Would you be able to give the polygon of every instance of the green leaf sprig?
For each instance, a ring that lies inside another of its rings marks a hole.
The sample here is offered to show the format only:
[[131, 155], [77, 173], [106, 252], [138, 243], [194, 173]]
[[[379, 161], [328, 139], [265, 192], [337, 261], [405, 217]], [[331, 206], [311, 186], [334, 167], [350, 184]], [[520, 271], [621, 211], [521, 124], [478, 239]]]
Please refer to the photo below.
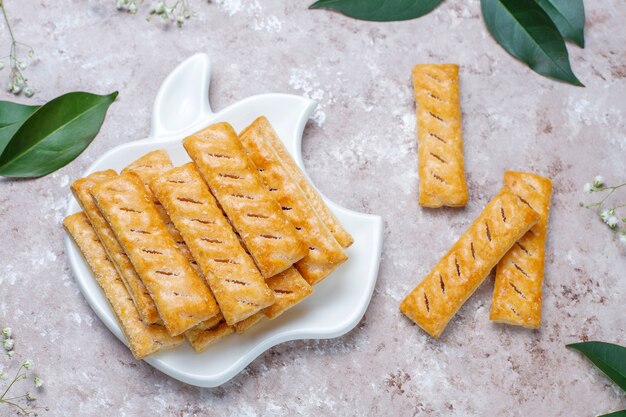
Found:
[[[583, 354], [623, 390], [626, 392], [626, 348], [618, 345], [604, 342], [593, 341], [591, 342], [585, 342], [570, 344], [566, 347], [577, 350]], [[599, 417], [626, 417], [626, 409]]]
[[[584, 30], [585, 16], [583, 0], [481, 0], [481, 9], [486, 26], [493, 37], [508, 53], [529, 65], [530, 68], [539, 74], [578, 86], [583, 86], [571, 69], [565, 39], [571, 40], [580, 47], [584, 47]], [[399, 21], [417, 18], [431, 12], [440, 4], [442, 0], [319, 0], [310, 6], [311, 9], [331, 9], [353, 18], [370, 21]]]
[[323, 8], [336, 10], [346, 15], [357, 19], [371, 21], [398, 21], [414, 19], [429, 13], [437, 7], [443, 0], [365, 0], [319, 0], [311, 5], [309, 9], [319, 9]]
[[99, 95], [83, 92], [71, 92], [56, 98], [41, 106], [26, 106], [0, 100], [0, 176], [23, 178], [41, 177], [55, 171], [66, 165], [82, 153], [99, 132], [108, 108], [117, 96], [117, 92], [106, 95]]
[[583, 86], [571, 70], [567, 49], [561, 34], [549, 16], [535, 0], [481, 0], [481, 7], [484, 20], [491, 34], [507, 52], [526, 63], [537, 73], [564, 81], [577, 86]]

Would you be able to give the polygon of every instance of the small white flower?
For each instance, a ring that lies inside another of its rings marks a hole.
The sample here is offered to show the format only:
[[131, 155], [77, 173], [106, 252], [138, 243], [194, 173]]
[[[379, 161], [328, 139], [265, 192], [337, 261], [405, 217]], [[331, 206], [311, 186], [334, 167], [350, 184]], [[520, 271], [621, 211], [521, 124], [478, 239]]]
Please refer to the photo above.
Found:
[[34, 394], [33, 395], [30, 391], [26, 393], [26, 400], [29, 401], [35, 401], [36, 399], [35, 395]]
[[30, 360], [28, 359], [23, 362], [23, 364], [24, 368], [29, 369], [32, 367], [33, 367], [33, 362]]
[[604, 178], [601, 176], [599, 175], [594, 178], [594, 182], [593, 184], [595, 188], [600, 188], [604, 183]]
[[21, 86], [17, 84], [13, 84], [13, 86], [11, 92], [16, 95], [18, 95], [22, 90], [22, 86]]
[[588, 194], [592, 193], [593, 191], [593, 185], [590, 183], [586, 183], [584, 186], [584, 192]]
[[39, 388], [43, 386], [43, 381], [39, 376], [35, 376], [34, 379], [34, 383], [35, 387]]
[[621, 243], [626, 244], [626, 230], [623, 230], [621, 234], [620, 235], [619, 240], [620, 238]]
[[611, 216], [605, 221], [608, 226], [613, 229], [617, 226], [618, 220], [616, 216]]
[[605, 222], [607, 221], [611, 214], [610, 213], [608, 209], [603, 209], [599, 214], [600, 218]]
[[14, 346], [14, 339], [8, 338], [3, 341], [3, 347], [8, 351], [12, 351], [12, 350]]
[[9, 358], [13, 358], [13, 357], [15, 353], [13, 350], [11, 350], [7, 352], [7, 354]]
[[25, 93], [26, 97], [32, 97], [34, 94], [34, 90], [30, 87], [26, 87], [24, 90], [24, 95]]
[[161, 2], [154, 4], [152, 7], [152, 12], [156, 14], [162, 14], [165, 10], [165, 4], [162, 2]]
[[28, 64], [27, 63], [23, 61], [19, 61], [18, 64], [19, 68], [22, 70], [26, 69], [28, 66]]
[[2, 335], [6, 338], [10, 338], [12, 335], [12, 329], [10, 327], [6, 327], [2, 329]]
[[137, 11], [137, 7], [135, 3], [131, 3], [129, 6], [129, 12], [133, 14], [135, 14]]

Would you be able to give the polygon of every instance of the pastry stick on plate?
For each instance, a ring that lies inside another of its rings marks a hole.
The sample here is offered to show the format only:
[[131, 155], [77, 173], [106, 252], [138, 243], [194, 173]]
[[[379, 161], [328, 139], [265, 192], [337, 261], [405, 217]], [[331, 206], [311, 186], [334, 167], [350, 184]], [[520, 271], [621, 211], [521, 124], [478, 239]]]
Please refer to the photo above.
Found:
[[333, 236], [311, 204], [300, 187], [292, 177], [278, 156], [272, 149], [269, 143], [280, 140], [279, 138], [267, 139], [269, 137], [277, 137], [276, 133], [269, 123], [257, 119], [251, 126], [247, 127], [240, 136], [241, 141], [246, 149], [248, 155], [257, 168], [260, 174], [271, 193], [281, 206], [284, 213], [289, 220], [295, 227], [302, 241], [308, 245], [308, 252], [306, 256], [296, 263], [296, 267], [309, 284], [314, 285], [328, 276], [337, 266], [346, 261], [347, 257], [341, 246]]
[[196, 352], [201, 352], [213, 344], [234, 332], [234, 328], [226, 323], [221, 314], [220, 314], [211, 319], [206, 321], [185, 332], [184, 335]]
[[438, 338], [449, 321], [484, 280], [502, 257], [539, 219], [539, 215], [516, 195], [504, 188], [499, 194], [490, 201], [476, 220], [444, 256], [435, 267], [403, 301], [400, 306], [401, 311], [433, 337]]
[[249, 317], [248, 318], [237, 323], [233, 326], [236, 332], [240, 334], [243, 333], [261, 321], [264, 317], [263, 313], [259, 312]]
[[302, 276], [296, 268], [292, 267], [281, 273], [267, 279], [267, 283], [274, 293], [275, 297], [275, 302], [264, 310], [238, 323], [234, 326], [237, 333], [243, 333], [257, 323], [265, 316], [269, 319], [273, 319], [277, 317], [306, 298], [313, 293], [313, 289]]
[[267, 278], [277, 274], [287, 269], [306, 255], [307, 247], [300, 239], [295, 228], [288, 220], [279, 205], [268, 190], [252, 162], [248, 157], [233, 128], [228, 123], [218, 123], [184, 139], [183, 145], [196, 164], [199, 171], [235, 229], [239, 234], [263, 276]]
[[92, 189], [92, 194], [101, 212], [111, 227], [153, 299], [165, 326], [172, 335], [177, 335], [218, 314], [219, 309], [209, 289], [180, 251], [155, 207], [152, 200], [138, 176], [128, 173], [103, 182]]
[[313, 293], [313, 289], [297, 270], [296, 268], [292, 267], [281, 273], [267, 279], [266, 282], [275, 294], [275, 302], [271, 305], [263, 310], [263, 314], [270, 319], [275, 318]]
[[444, 206], [458, 207], [467, 204], [468, 196], [464, 170], [461, 116], [459, 90], [458, 65], [450, 64], [438, 65], [427, 64], [415, 66], [413, 70], [414, 91], [417, 107], [419, 178], [419, 205], [434, 208]]
[[157, 352], [175, 347], [181, 344], [183, 340], [181, 336], [171, 337], [163, 325], [143, 323], [125, 286], [106, 253], [87, 217], [84, 213], [80, 212], [64, 218], [64, 226], [80, 251], [102, 290], [113, 311], [133, 355], [139, 360]]
[[308, 200], [340, 245], [345, 248], [349, 247], [353, 242], [352, 236], [348, 233], [325, 203], [320, 195], [307, 179], [305, 175], [295, 162], [282, 141], [275, 133], [267, 118], [262, 116], [258, 118], [247, 128], [242, 131], [240, 135], [246, 135], [249, 129], [256, 129], [269, 133], [263, 137], [267, 145], [271, 147], [291, 176], [296, 182], [306, 196]]
[[[159, 200], [154, 196], [150, 187], [151, 182], [174, 167], [169, 156], [165, 150], [161, 149], [149, 153], [129, 164], [121, 173], [133, 173], [139, 176], [142, 181], [145, 185], [148, 192], [152, 197], [156, 208], [165, 223], [170, 234], [175, 241], [177, 246], [188, 260], [198, 275], [204, 279], [208, 284], [207, 278], [201, 269], [176, 226]], [[197, 351], [201, 351], [207, 348], [211, 344], [217, 341], [228, 334], [226, 327], [218, 329], [216, 325], [218, 321], [224, 319], [221, 314], [196, 326], [195, 329], [203, 329], [202, 332], [194, 331], [189, 336], [185, 331], [185, 336], [192, 345]]]
[[124, 283], [144, 323], [152, 324], [161, 322], [157, 309], [145, 286], [136, 272], [128, 257], [119, 243], [110, 227], [98, 209], [91, 194], [92, 187], [118, 175], [112, 170], [93, 173], [86, 177], [76, 181], [71, 185], [71, 189], [76, 199], [91, 223], [109, 257], [113, 263]]
[[205, 276], [227, 323], [231, 325], [241, 321], [258, 312], [274, 302], [274, 295], [257, 269], [254, 263], [240, 244], [236, 235], [193, 163], [172, 169], [153, 181], [150, 186], [154, 194], [162, 204], [182, 236]]
[[535, 329], [541, 326], [542, 286], [544, 274], [545, 254], [545, 243], [546, 239], [552, 186], [550, 179], [530, 173], [509, 171], [505, 173], [504, 184], [511, 192], [517, 195], [541, 216], [540, 220], [512, 247], [497, 265], [494, 293], [490, 316], [490, 320]]
[[[166, 151], [161, 149], [149, 153], [141, 157], [130, 164], [122, 170], [122, 174], [129, 173], [134, 173], [139, 177], [146, 187], [149, 194], [152, 195], [149, 185], [151, 181], [174, 167]], [[156, 208], [166, 225], [169, 232], [174, 239], [178, 247], [200, 275], [202, 273], [179, 232], [171, 220], [169, 216], [159, 201], [153, 195], [153, 200]]]

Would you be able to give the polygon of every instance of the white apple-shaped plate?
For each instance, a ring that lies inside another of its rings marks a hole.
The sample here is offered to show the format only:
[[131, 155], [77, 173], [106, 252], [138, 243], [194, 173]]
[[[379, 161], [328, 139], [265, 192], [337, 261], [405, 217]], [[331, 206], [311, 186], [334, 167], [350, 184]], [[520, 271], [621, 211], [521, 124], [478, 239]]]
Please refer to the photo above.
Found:
[[[312, 295], [274, 320], [264, 320], [243, 334], [230, 336], [210, 347], [202, 353], [195, 353], [188, 344], [147, 358], [146, 362], [168, 375], [186, 383], [203, 387], [214, 387], [224, 383], [236, 375], [263, 352], [280, 343], [298, 339], [321, 339], [338, 337], [353, 329], [363, 316], [370, 301], [377, 277], [381, 255], [383, 230], [381, 217], [358, 213], [343, 208], [324, 198], [326, 203], [354, 238], [354, 244], [346, 250], [350, 258], [324, 281], [316, 286]], [[190, 160], [182, 145], [183, 138], [213, 123], [224, 121], [229, 122], [238, 132], [259, 116], [265, 115], [272, 124], [299, 166], [303, 167], [301, 152], [301, 140], [304, 127], [316, 105], [314, 101], [301, 97], [283, 94], [267, 94], [250, 97], [214, 114], [207, 100], [211, 67], [209, 57], [204, 54], [196, 54], [179, 65], [166, 79], [159, 90], [153, 110], [151, 130], [148, 138], [127, 143], [110, 150], [91, 165], [83, 175], [106, 169], [122, 170], [125, 166], [146, 153], [158, 149], [166, 149], [176, 166]], [[112, 333], [125, 343], [122, 333], [106, 300], [79, 252], [69, 238], [65, 238], [70, 264], [80, 288], [92, 308]], [[72, 197], [67, 215], [81, 210]]]

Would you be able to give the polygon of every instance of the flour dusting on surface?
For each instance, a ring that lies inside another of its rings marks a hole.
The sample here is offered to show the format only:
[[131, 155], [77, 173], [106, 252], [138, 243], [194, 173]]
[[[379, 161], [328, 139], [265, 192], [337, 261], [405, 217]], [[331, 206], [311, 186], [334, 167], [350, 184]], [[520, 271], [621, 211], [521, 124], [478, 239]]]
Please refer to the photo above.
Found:
[[216, 3], [222, 6], [222, 9], [230, 16], [232, 16], [236, 14], [242, 10], [242, 0], [217, 0]]
[[7, 264], [4, 269], [4, 271], [0, 276], [0, 285], [1, 285], [6, 282], [10, 285], [15, 285], [16, 281], [18, 277], [18, 272], [14, 270], [14, 266], [11, 264]]
[[247, 1], [243, 0], [217, 0], [217, 4], [221, 6], [224, 11], [230, 16], [233, 16], [240, 13], [243, 13], [252, 19], [252, 29], [259, 31], [265, 31], [269, 33], [279, 33], [282, 29], [282, 22], [274, 15], [267, 15], [263, 12], [263, 8], [258, 0]]
[[289, 85], [294, 89], [302, 91], [304, 97], [315, 100], [318, 104], [312, 118], [320, 127], [325, 123], [326, 115], [323, 109], [331, 99], [330, 95], [328, 100], [324, 100], [326, 95], [324, 90], [320, 87], [320, 83], [316, 81], [317, 75], [312, 69], [306, 69], [296, 68], [291, 70]]

